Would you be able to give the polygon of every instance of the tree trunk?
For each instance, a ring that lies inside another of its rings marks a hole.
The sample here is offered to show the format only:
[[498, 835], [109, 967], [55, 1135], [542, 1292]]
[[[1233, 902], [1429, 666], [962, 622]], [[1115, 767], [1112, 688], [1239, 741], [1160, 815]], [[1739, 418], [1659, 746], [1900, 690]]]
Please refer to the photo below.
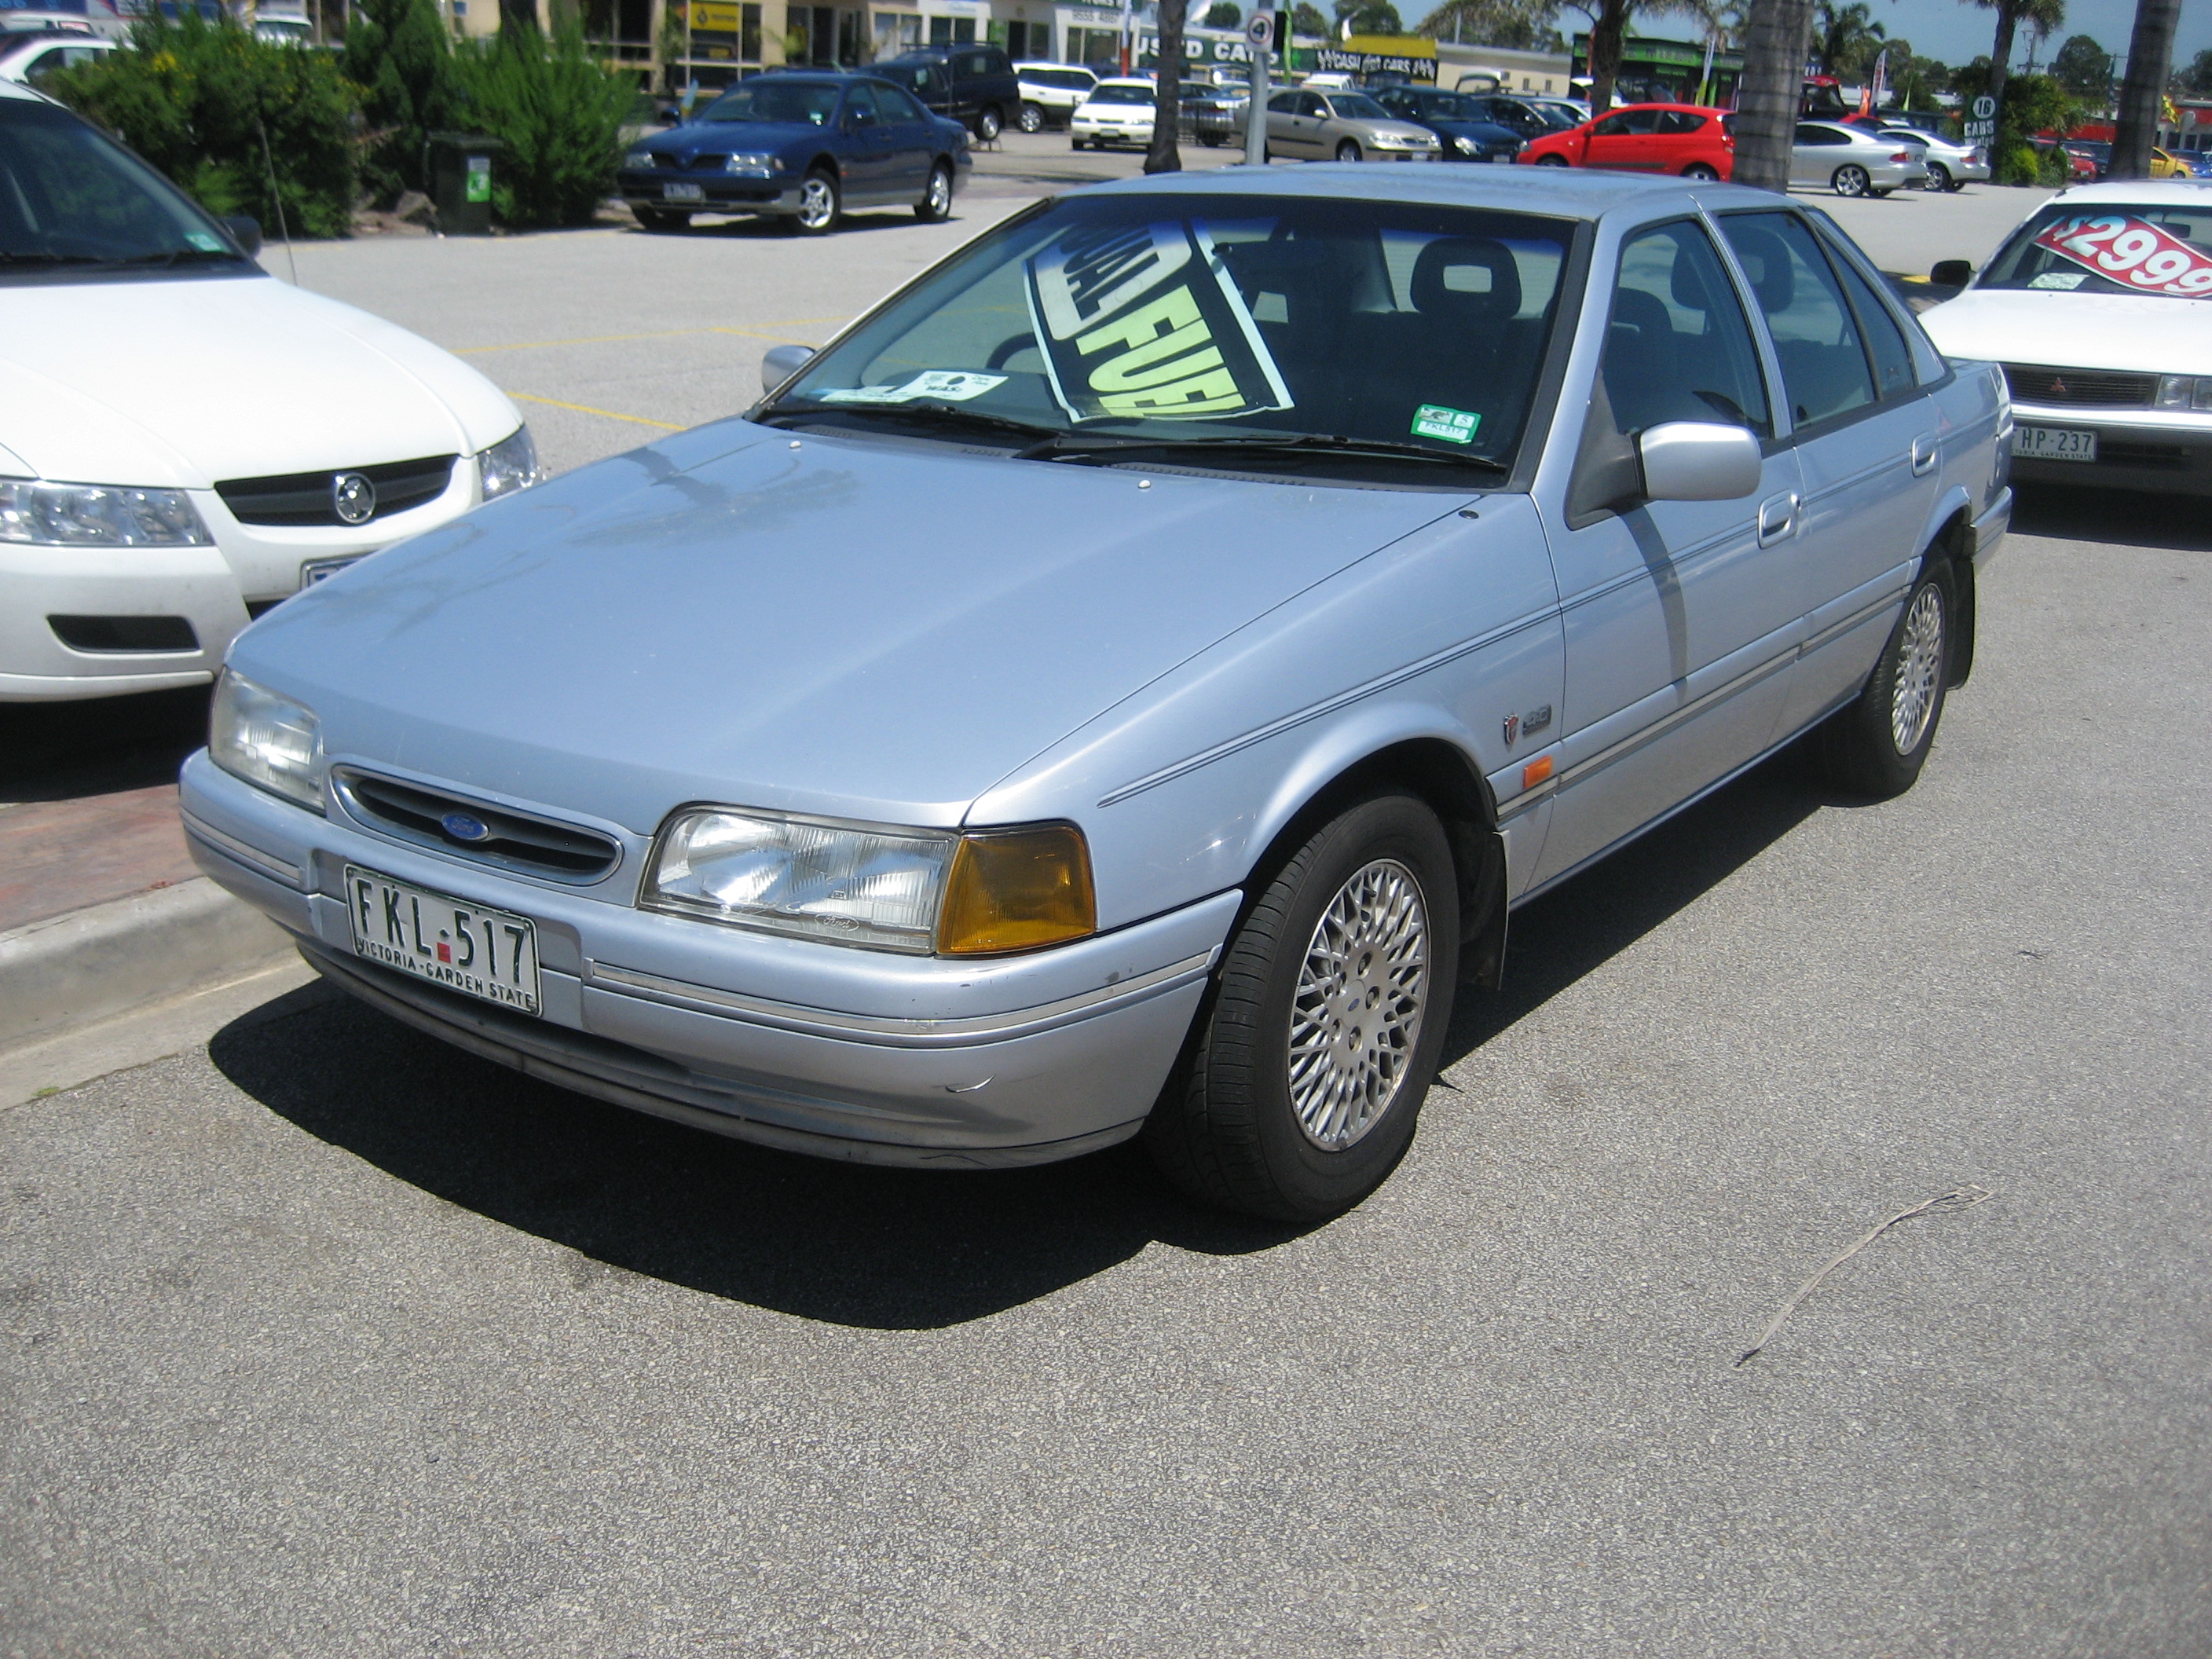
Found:
[[1159, 0], [1156, 111], [1153, 133], [1143, 169], [1146, 174], [1182, 171], [1178, 144], [1181, 74], [1184, 63], [1184, 32], [1188, 0]]
[[1590, 100], [1593, 115], [1602, 115], [1610, 106], [1620, 60], [1629, 9], [1629, 0], [1602, 0], [1601, 9], [1594, 20], [1590, 38], [1589, 70], [1592, 81]]
[[1813, 23], [1813, 0], [1751, 0], [1745, 33], [1745, 63], [1740, 79], [1732, 178], [1736, 182], [1780, 191], [1788, 188], [1796, 129], [1803, 96], [1802, 79]]
[[2118, 105], [2108, 177], [2123, 180], [2148, 178], [2150, 156], [2170, 72], [2172, 52], [2180, 10], [2179, 0], [2139, 0]]
[[1996, 102], [2002, 122], [2003, 91], [2008, 75], [2008, 63], [2014, 49], [2017, 19], [2016, 0], [1998, 0], [1996, 23], [1992, 51], [1990, 76], [1987, 93]]

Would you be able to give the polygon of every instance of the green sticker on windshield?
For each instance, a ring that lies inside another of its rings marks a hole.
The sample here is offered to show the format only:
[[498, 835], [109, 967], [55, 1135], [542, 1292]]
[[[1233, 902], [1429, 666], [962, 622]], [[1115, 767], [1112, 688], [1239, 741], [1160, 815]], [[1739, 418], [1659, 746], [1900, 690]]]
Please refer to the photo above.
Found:
[[185, 239], [196, 249], [213, 252], [227, 252], [222, 240], [211, 234], [203, 231], [186, 231]]
[[1417, 410], [1411, 428], [1413, 435], [1463, 445], [1471, 443], [1481, 417], [1479, 413], [1460, 410], [1443, 406], [1424, 404]]

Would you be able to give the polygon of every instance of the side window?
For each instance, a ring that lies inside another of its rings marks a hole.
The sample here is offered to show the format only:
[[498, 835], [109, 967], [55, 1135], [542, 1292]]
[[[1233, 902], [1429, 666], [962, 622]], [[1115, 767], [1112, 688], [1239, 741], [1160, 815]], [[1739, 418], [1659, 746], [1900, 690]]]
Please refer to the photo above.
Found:
[[1656, 131], [1663, 136], [1684, 136], [1701, 131], [1708, 118], [1681, 111], [1666, 111], [1660, 113]]
[[1771, 430], [1753, 335], [1708, 234], [1694, 221], [1680, 221], [1640, 232], [1623, 245], [1601, 370], [1617, 429], [1624, 436], [1670, 421], [1717, 422], [1743, 426], [1764, 437]]
[[1884, 400], [1917, 391], [1911, 353], [1901, 330], [1866, 281], [1850, 264], [1831, 250], [1831, 262], [1841, 278], [1859, 324], [1872, 349], [1879, 395]]
[[1268, 107], [1271, 112], [1295, 114], [1298, 112], [1301, 95], [1292, 89], [1274, 94], [1269, 100]]
[[878, 110], [885, 123], [895, 124], [919, 122], [924, 118], [924, 112], [903, 90], [886, 86], [878, 86], [873, 88]]
[[1590, 131], [1591, 137], [1606, 137], [1626, 135], [1631, 131], [1627, 115], [1612, 115], [1596, 124]]
[[848, 127], [874, 124], [879, 120], [878, 106], [873, 89], [865, 83], [854, 83], [848, 88], [845, 105], [844, 123]]
[[1764, 212], [1726, 216], [1722, 222], [1725, 234], [1749, 279], [1773, 338], [1794, 419], [1798, 425], [1809, 425], [1874, 403], [1875, 388], [1858, 330], [1828, 264], [1808, 228], [1791, 213]]
[[1297, 113], [1305, 116], [1326, 119], [1330, 112], [1328, 104], [1319, 95], [1309, 93], [1300, 93]]
[[1849, 143], [1845, 136], [1832, 129], [1814, 125], [1800, 125], [1797, 129], [1795, 143], [1800, 146], [1814, 147], [1839, 145]]

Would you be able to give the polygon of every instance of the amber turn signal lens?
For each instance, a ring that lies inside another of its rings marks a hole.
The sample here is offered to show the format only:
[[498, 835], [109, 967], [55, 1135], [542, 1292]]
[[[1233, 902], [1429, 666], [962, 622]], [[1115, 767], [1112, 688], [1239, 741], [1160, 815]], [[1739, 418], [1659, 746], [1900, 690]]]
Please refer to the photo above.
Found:
[[1096, 931], [1096, 903], [1086, 845], [1079, 830], [1072, 825], [1052, 825], [999, 833], [988, 832], [963, 836], [955, 855], [939, 923], [939, 950], [945, 954], [994, 954], [1031, 949], [1085, 936]]
[[1553, 771], [1553, 757], [1547, 754], [1524, 766], [1522, 777], [1523, 789], [1531, 788], [1552, 778]]

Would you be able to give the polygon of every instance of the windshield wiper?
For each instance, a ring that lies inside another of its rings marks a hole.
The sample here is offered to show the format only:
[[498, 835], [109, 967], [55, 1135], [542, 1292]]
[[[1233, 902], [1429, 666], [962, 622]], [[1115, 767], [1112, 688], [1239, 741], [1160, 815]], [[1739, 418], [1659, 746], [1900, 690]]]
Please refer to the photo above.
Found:
[[761, 416], [763, 423], [774, 423], [784, 419], [830, 416], [893, 416], [939, 428], [951, 427], [1000, 434], [1030, 441], [1064, 435], [1046, 426], [969, 409], [939, 399], [919, 399], [910, 402], [877, 404], [802, 402], [779, 404]]
[[192, 248], [188, 247], [144, 255], [101, 259], [96, 263], [109, 266], [151, 267], [167, 266], [177, 264], [215, 260], [236, 263], [243, 256], [228, 251]]
[[1510, 470], [1505, 463], [1483, 455], [1450, 452], [1387, 441], [1346, 438], [1327, 434], [1226, 434], [1182, 440], [1057, 433], [1018, 454], [1017, 459], [1109, 461], [1133, 452], [1177, 454], [1186, 453], [1303, 453], [1339, 456], [1348, 459], [1406, 459], [1462, 467], [1471, 465], [1500, 473]]
[[106, 263], [93, 256], [64, 254], [43, 252], [0, 252], [0, 264], [77, 264]]

